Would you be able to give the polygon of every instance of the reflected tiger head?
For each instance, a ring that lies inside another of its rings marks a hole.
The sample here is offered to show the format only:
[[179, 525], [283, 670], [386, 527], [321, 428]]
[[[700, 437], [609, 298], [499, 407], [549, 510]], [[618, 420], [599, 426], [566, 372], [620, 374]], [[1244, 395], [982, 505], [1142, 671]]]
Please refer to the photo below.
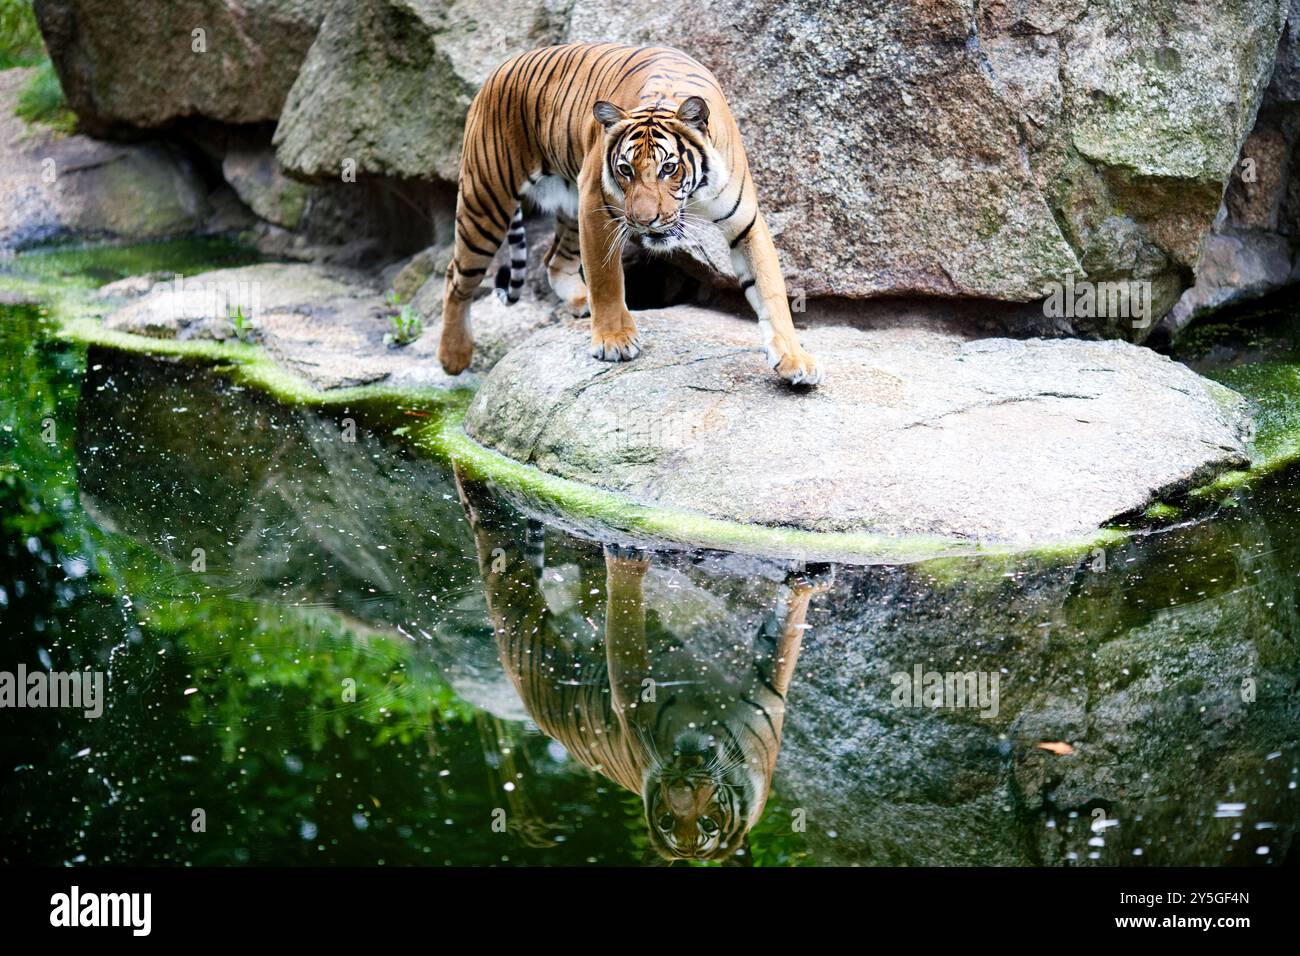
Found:
[[691, 730], [678, 735], [664, 755], [651, 745], [642, 794], [651, 846], [665, 860], [720, 860], [747, 863], [746, 834], [761, 813], [770, 781], [757, 766], [757, 757], [747, 755], [728, 738]]

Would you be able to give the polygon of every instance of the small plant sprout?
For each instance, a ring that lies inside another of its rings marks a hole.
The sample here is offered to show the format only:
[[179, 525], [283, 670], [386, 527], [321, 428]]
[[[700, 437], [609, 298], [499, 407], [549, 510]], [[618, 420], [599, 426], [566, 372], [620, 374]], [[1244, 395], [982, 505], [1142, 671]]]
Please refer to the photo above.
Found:
[[243, 311], [242, 305], [233, 308], [227, 305], [227, 315], [237, 339], [243, 342], [252, 342], [254, 328], [251, 316], [246, 316]]
[[[399, 347], [408, 345], [418, 339], [423, 333], [423, 324], [422, 317], [410, 304], [402, 306], [399, 312], [390, 314], [389, 319], [392, 330], [383, 336], [385, 344], [391, 347]], [[397, 297], [393, 296], [390, 301]]]

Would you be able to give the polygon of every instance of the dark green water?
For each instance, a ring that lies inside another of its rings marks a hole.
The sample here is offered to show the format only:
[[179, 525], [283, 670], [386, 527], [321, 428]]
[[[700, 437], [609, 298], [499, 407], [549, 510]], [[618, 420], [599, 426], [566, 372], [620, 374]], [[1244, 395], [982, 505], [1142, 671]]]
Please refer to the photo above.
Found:
[[[0, 670], [101, 671], [106, 685], [102, 717], [56, 708], [0, 710], [0, 855], [7, 864], [630, 864], [654, 855], [641, 797], [615, 781], [618, 721], [599, 722], [613, 702], [642, 694], [641, 671], [657, 675], [646, 731], [669, 766], [690, 765], [689, 733], [662, 729], [689, 712], [706, 738], [745, 713], [748, 755], [767, 753], [782, 708], [763, 696], [797, 649], [770, 799], [747, 840], [754, 864], [1275, 865], [1293, 861], [1300, 808], [1299, 475], [1285, 470], [1189, 522], [1078, 559], [982, 558], [889, 567], [798, 568], [787, 561], [712, 552], [633, 553], [532, 523], [496, 491], [404, 447], [392, 429], [425, 413], [410, 409], [285, 409], [205, 368], [53, 343], [37, 309], [0, 309]], [[898, 698], [899, 677], [921, 671], [973, 673], [998, 686], [988, 706], [911, 706]], [[700, 815], [700, 841], [719, 823], [728, 783]], [[1204, 352], [1207, 367], [1244, 366], [1222, 340]], [[1272, 384], [1289, 369], [1287, 352], [1272, 350]]]

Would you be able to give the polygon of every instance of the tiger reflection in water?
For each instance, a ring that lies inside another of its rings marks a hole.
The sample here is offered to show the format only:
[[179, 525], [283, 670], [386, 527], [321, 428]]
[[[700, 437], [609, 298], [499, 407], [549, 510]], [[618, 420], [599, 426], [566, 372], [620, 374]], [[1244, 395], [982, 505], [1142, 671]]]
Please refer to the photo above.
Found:
[[647, 647], [643, 580], [650, 562], [644, 552], [606, 545], [604, 655], [580, 647], [577, 635], [562, 629], [539, 584], [544, 563], [541, 525], [531, 521], [523, 537], [511, 531], [519, 525], [501, 512], [489, 491], [456, 471], [456, 484], [473, 533], [500, 658], [527, 711], [545, 734], [560, 742], [575, 759], [641, 796], [652, 846], [663, 860], [708, 859], [747, 865], [746, 835], [761, 815], [768, 796], [781, 738], [787, 689], [795, 669], [810, 599], [827, 588], [825, 577], [801, 572], [787, 575], [777, 607], [766, 618], [751, 642], [731, 642], [732, 659], [706, 658], [668, 640]]

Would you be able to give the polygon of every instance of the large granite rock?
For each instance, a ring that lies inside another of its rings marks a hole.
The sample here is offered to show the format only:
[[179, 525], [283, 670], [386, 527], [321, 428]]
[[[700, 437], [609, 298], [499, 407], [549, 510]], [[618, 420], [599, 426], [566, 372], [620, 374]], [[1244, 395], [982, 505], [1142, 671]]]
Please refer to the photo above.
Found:
[[564, 36], [564, 5], [554, 0], [362, 0], [333, 4], [290, 92], [275, 136], [279, 158], [287, 168], [311, 177], [341, 176], [346, 169], [361, 174], [456, 180], [464, 119], [474, 94], [499, 63], [515, 53], [557, 42]]
[[783, 387], [763, 363], [754, 323], [717, 313], [682, 307], [638, 314], [644, 351], [633, 363], [605, 364], [588, 356], [588, 333], [580, 321], [540, 331], [505, 356], [488, 375], [466, 415], [465, 430], [479, 443], [555, 475], [629, 495], [636, 499], [738, 521], [819, 531], [938, 535], [992, 541], [1037, 543], [1086, 535], [1110, 519], [1143, 508], [1153, 499], [1247, 463], [1247, 410], [1240, 396], [1147, 349], [1115, 341], [968, 339], [950, 331], [882, 326], [874, 328], [820, 327], [803, 332], [802, 341], [828, 369], [827, 382], [812, 391]]
[[1295, 177], [1300, 131], [1300, 0], [1292, 0], [1270, 83], [1253, 131], [1243, 145], [1211, 234], [1207, 237], [1195, 269], [1195, 281], [1164, 318], [1162, 336], [1174, 339], [1193, 321], [1216, 310], [1265, 295], [1300, 280], [1300, 181]]
[[0, 249], [14, 250], [49, 241], [72, 238], [145, 240], [186, 233], [200, 226], [208, 212], [207, 189], [194, 167], [182, 153], [166, 143], [113, 144], [80, 135], [67, 136], [20, 120], [13, 111], [18, 97], [33, 72], [27, 68], [0, 72]]
[[264, 221], [292, 230], [301, 227], [311, 195], [311, 187], [290, 179], [282, 173], [272, 150], [242, 143], [230, 145], [222, 160], [222, 175], [242, 201]]
[[238, 4], [211, 0], [170, 0], [166, 3], [123, 3], [118, 0], [35, 0], [35, 13], [70, 103], [84, 129], [97, 135], [122, 127], [160, 127], [184, 117], [203, 116], [233, 124], [276, 120], [301, 62], [316, 35], [325, 6], [313, 0], [244, 0]]

